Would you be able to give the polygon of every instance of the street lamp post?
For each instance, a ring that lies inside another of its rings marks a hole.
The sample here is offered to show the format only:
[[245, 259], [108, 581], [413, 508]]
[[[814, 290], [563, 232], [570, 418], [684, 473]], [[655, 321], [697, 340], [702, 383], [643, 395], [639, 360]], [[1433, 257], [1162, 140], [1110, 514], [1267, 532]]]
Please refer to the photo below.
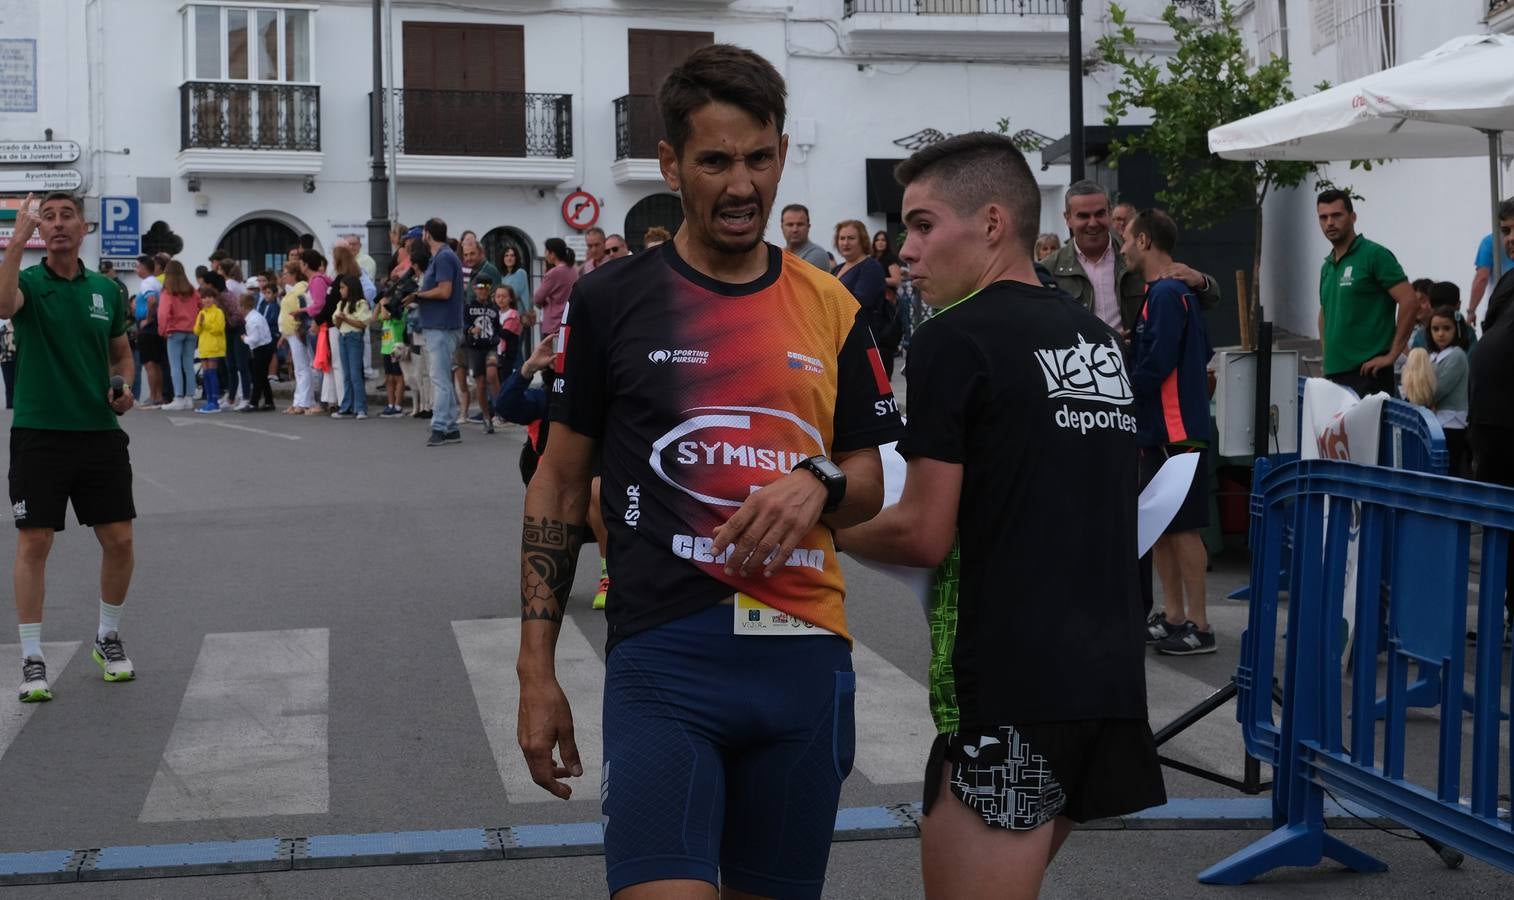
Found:
[[1068, 0], [1069, 88], [1069, 116], [1071, 180], [1075, 182], [1084, 179], [1086, 156], [1084, 136], [1084, 116], [1081, 25], [1081, 0]]
[[370, 145], [371, 161], [370, 192], [370, 218], [367, 223], [367, 251], [375, 259], [377, 275], [381, 278], [390, 270], [390, 243], [389, 239], [390, 215], [388, 196], [389, 179], [385, 160], [386, 156], [384, 122], [385, 102], [383, 71], [383, 31], [382, 0], [372, 0], [373, 10], [372, 41], [372, 63], [373, 87], [370, 97]]

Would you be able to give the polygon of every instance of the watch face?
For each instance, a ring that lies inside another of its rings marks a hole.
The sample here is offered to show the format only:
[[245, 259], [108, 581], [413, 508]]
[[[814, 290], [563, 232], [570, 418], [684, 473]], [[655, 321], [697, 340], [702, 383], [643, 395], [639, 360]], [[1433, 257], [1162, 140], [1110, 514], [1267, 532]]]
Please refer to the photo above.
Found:
[[844, 473], [832, 460], [823, 457], [813, 458], [813, 462], [817, 470], [828, 480], [844, 477]]

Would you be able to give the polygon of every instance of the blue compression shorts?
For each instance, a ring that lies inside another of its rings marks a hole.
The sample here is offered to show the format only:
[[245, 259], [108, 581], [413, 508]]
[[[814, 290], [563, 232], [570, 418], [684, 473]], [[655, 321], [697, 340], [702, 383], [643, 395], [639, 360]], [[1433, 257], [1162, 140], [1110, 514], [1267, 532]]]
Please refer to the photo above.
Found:
[[733, 634], [733, 607], [719, 605], [622, 640], [607, 658], [603, 715], [604, 753], [602, 796], [608, 885], [611, 894], [635, 884], [668, 879], [700, 880], [763, 896], [790, 898], [821, 897], [842, 783], [851, 770], [855, 747], [854, 718], [855, 681], [847, 641], [834, 635], [760, 636]]

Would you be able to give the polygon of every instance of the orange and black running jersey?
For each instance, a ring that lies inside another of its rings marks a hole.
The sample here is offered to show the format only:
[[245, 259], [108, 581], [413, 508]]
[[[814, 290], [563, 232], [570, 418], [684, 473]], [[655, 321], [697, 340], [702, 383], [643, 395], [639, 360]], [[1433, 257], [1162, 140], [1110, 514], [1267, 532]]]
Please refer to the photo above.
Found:
[[900, 438], [903, 429], [888, 380], [859, 304], [834, 277], [771, 245], [767, 272], [754, 282], [734, 286], [697, 273], [668, 242], [639, 255], [613, 260], [576, 283], [567, 311], [563, 375], [554, 386], [550, 418], [600, 443], [601, 505], [609, 535], [609, 643], [704, 608], [740, 590], [789, 615], [847, 636], [843, 604], [845, 585], [830, 531], [817, 524], [770, 579], [757, 570], [747, 577], [724, 575], [724, 562], [712, 554], [713, 532], [736, 512], [750, 493], [792, 471], [800, 460], [876, 446]]

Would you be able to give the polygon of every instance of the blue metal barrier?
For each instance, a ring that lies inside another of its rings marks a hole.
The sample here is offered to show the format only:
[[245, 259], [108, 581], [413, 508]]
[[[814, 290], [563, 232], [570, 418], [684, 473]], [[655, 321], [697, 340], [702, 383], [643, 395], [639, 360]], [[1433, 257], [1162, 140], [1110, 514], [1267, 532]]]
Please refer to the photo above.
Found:
[[[1499, 707], [1504, 678], [1499, 641], [1479, 641], [1475, 652], [1471, 790], [1469, 802], [1461, 801], [1465, 647], [1471, 527], [1482, 527], [1481, 597], [1503, 597], [1510, 533], [1514, 528], [1514, 490], [1433, 475], [1326, 460], [1277, 464], [1259, 478], [1252, 511], [1258, 520], [1252, 566], [1253, 596], [1237, 674], [1238, 714], [1248, 752], [1276, 766], [1273, 833], [1200, 874], [1203, 883], [1241, 884], [1280, 866], [1313, 866], [1327, 856], [1357, 871], [1383, 871], [1386, 865], [1324, 832], [1323, 803], [1326, 789], [1463, 852], [1514, 873], [1514, 828], [1499, 819]], [[1344, 737], [1342, 630], [1352, 502], [1361, 506], [1354, 603], [1359, 634], [1378, 632], [1382, 586], [1389, 590], [1387, 712], [1382, 763], [1375, 761], [1377, 656], [1367, 652], [1354, 654], [1350, 700], [1350, 743]], [[1405, 779], [1407, 662], [1435, 664], [1446, 676], [1440, 694], [1437, 779], [1432, 789]], [[1282, 713], [1273, 715], [1277, 599], [1286, 576], [1289, 596]], [[1478, 628], [1487, 635], [1501, 627], [1501, 604], [1479, 603]], [[1284, 530], [1291, 520], [1296, 536], [1291, 567], [1283, 574]], [[1513, 751], [1501, 765], [1514, 781]]]

